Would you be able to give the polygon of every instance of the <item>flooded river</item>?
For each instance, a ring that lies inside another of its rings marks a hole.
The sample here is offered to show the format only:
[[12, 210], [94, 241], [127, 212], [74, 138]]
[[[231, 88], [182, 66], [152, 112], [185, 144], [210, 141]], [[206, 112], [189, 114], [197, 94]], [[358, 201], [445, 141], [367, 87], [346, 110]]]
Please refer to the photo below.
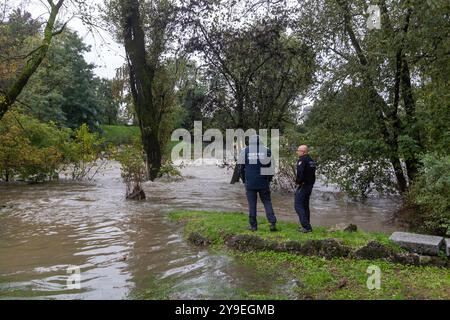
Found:
[[[73, 299], [124, 299], [138, 297], [141, 292], [163, 290], [161, 283], [170, 285], [170, 299], [224, 299], [239, 298], [239, 289], [270, 290], [270, 283], [258, 277], [250, 270], [229, 257], [190, 246], [183, 240], [181, 226], [168, 220], [167, 212], [177, 209], [188, 209], [234, 211], [246, 211], [246, 200], [242, 184], [230, 185], [231, 172], [213, 165], [191, 166], [182, 169], [185, 180], [148, 182], [144, 188], [148, 197], [145, 202], [124, 201], [124, 186], [121, 181], [119, 166], [114, 162], [91, 183], [81, 183], [66, 181], [30, 185], [24, 184], [0, 185], [0, 299], [20, 298]], [[346, 201], [330, 188], [319, 184], [313, 192], [311, 204], [313, 224], [327, 226], [342, 222], [353, 222], [363, 230], [389, 232], [402, 228], [389, 222], [398, 205], [395, 201], [384, 199], [371, 200], [364, 204]], [[274, 208], [279, 219], [294, 221], [298, 219], [293, 209], [293, 195], [273, 193]], [[69, 266], [78, 266], [81, 271], [80, 288], [70, 288], [67, 283]], [[260, 205], [260, 215], [264, 214]]]

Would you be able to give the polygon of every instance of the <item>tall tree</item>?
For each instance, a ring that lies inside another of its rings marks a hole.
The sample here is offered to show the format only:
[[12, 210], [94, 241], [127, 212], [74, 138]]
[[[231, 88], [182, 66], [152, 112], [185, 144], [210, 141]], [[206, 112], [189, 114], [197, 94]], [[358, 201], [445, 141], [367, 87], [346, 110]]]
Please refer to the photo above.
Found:
[[161, 64], [162, 56], [166, 49], [167, 43], [176, 13], [176, 9], [170, 1], [166, 0], [147, 1], [129, 0], [109, 1], [108, 6], [110, 11], [109, 18], [116, 26], [119, 32], [119, 37], [123, 42], [126, 50], [130, 88], [141, 133], [143, 148], [146, 154], [149, 179], [153, 180], [157, 177], [160, 170], [162, 159], [162, 140], [160, 136], [160, 127], [164, 117], [167, 114], [163, 104], [159, 104], [155, 99], [154, 84], [156, 73]]
[[[227, 114], [233, 127], [246, 129], [253, 128], [282, 128], [285, 121], [289, 121], [296, 108], [294, 102], [312, 83], [315, 65], [313, 52], [296, 36], [287, 35], [288, 17], [276, 6], [262, 10], [261, 16], [252, 16], [246, 4], [233, 1], [221, 1], [213, 2], [215, 6], [209, 7], [206, 3], [199, 9], [194, 5], [189, 7], [192, 12], [190, 22], [193, 27], [193, 35], [187, 45], [187, 50], [200, 52], [210, 71], [212, 86], [225, 86], [225, 91], [215, 89], [211, 91], [220, 95], [225, 92], [225, 100], [214, 97], [219, 107], [216, 112], [222, 114]], [[239, 21], [247, 14], [248, 21]]]

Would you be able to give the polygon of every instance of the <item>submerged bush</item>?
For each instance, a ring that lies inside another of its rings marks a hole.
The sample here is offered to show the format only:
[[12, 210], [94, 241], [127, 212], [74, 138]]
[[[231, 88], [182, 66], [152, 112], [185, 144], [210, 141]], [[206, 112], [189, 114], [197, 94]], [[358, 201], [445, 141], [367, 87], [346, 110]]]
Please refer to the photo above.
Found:
[[38, 182], [57, 179], [62, 171], [69, 175], [73, 180], [92, 179], [106, 161], [109, 154], [110, 149], [104, 142], [97, 133], [89, 132], [88, 126], [84, 124], [74, 132], [67, 128], [59, 128], [52, 122], [45, 123], [17, 111], [8, 111], [0, 122], [0, 179], [7, 182], [17, 180]]
[[160, 177], [166, 176], [171, 177], [180, 177], [182, 176], [180, 171], [179, 170], [172, 162], [168, 161], [165, 161], [167, 162], [162, 165], [158, 175]]
[[121, 175], [123, 180], [126, 185], [126, 196], [127, 198], [134, 193], [139, 192], [142, 190], [141, 184], [146, 180], [147, 174], [143, 149], [139, 139], [135, 139], [133, 144], [129, 145], [125, 145], [122, 149], [115, 154], [115, 159], [120, 162], [121, 166]]
[[87, 124], [84, 124], [77, 129], [76, 129], [72, 140], [68, 141], [64, 144], [64, 149], [65, 163], [68, 165], [66, 169], [73, 180], [81, 180], [85, 179], [92, 180], [97, 173], [106, 163], [112, 150], [112, 146], [106, 144], [104, 139], [100, 137], [99, 133], [95, 132], [90, 132]]

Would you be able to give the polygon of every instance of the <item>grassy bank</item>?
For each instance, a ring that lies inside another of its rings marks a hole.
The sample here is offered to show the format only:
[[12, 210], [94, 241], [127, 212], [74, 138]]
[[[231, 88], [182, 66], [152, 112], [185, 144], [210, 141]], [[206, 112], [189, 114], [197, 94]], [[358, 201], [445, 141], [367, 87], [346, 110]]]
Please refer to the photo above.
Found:
[[139, 127], [135, 126], [115, 125], [101, 125], [103, 132], [102, 136], [104, 137], [106, 141], [115, 145], [119, 145], [128, 144], [132, 143], [133, 139], [139, 136], [140, 132]]
[[[209, 212], [182, 211], [170, 213], [170, 219], [183, 223], [186, 236], [193, 232], [200, 234], [211, 241], [210, 250], [225, 252], [258, 274], [262, 281], [270, 280], [273, 284], [270, 292], [260, 292], [256, 289], [243, 291], [242, 298], [316, 299], [450, 299], [450, 275], [448, 269], [428, 266], [409, 266], [392, 263], [382, 260], [359, 260], [347, 258], [340, 258], [326, 259], [319, 257], [298, 255], [286, 252], [276, 252], [268, 250], [249, 252], [240, 252], [228, 249], [225, 245], [225, 238], [231, 235], [253, 234], [267, 240], [284, 241], [293, 240], [297, 241], [318, 240], [332, 238], [341, 240], [345, 244], [355, 248], [367, 244], [368, 241], [375, 240], [397, 251], [402, 251], [388, 240], [388, 236], [380, 233], [366, 233], [361, 231], [350, 233], [341, 231], [329, 232], [324, 228], [315, 228], [315, 232], [308, 234], [300, 234], [295, 223], [279, 222], [279, 232], [273, 233], [269, 232], [267, 222], [262, 217], [259, 221], [259, 230], [255, 233], [246, 230], [248, 220], [246, 214]], [[373, 264], [381, 268], [381, 289], [372, 290], [367, 289], [367, 280], [369, 276], [366, 269]]]
[[[101, 125], [102, 131], [103, 129], [102, 137], [104, 137], [106, 142], [117, 146], [122, 145], [131, 144], [134, 140], [140, 136], [140, 131], [139, 127], [135, 126], [117, 125]], [[172, 149], [175, 145], [179, 143], [178, 141], [168, 141], [163, 154], [169, 157]]]

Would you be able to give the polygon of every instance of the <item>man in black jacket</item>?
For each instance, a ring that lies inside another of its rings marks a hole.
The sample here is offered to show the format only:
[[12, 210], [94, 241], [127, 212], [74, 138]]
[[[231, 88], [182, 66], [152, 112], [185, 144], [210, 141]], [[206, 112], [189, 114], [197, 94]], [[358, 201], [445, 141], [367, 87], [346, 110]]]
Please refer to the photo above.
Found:
[[298, 214], [301, 226], [300, 231], [304, 233], [312, 232], [312, 228], [310, 222], [310, 214], [309, 203], [311, 194], [315, 181], [315, 175], [316, 165], [312, 158], [308, 154], [308, 148], [305, 144], [298, 147], [297, 153], [299, 157], [297, 164], [297, 170], [296, 179], [297, 189], [295, 195], [295, 209], [297, 214]]

